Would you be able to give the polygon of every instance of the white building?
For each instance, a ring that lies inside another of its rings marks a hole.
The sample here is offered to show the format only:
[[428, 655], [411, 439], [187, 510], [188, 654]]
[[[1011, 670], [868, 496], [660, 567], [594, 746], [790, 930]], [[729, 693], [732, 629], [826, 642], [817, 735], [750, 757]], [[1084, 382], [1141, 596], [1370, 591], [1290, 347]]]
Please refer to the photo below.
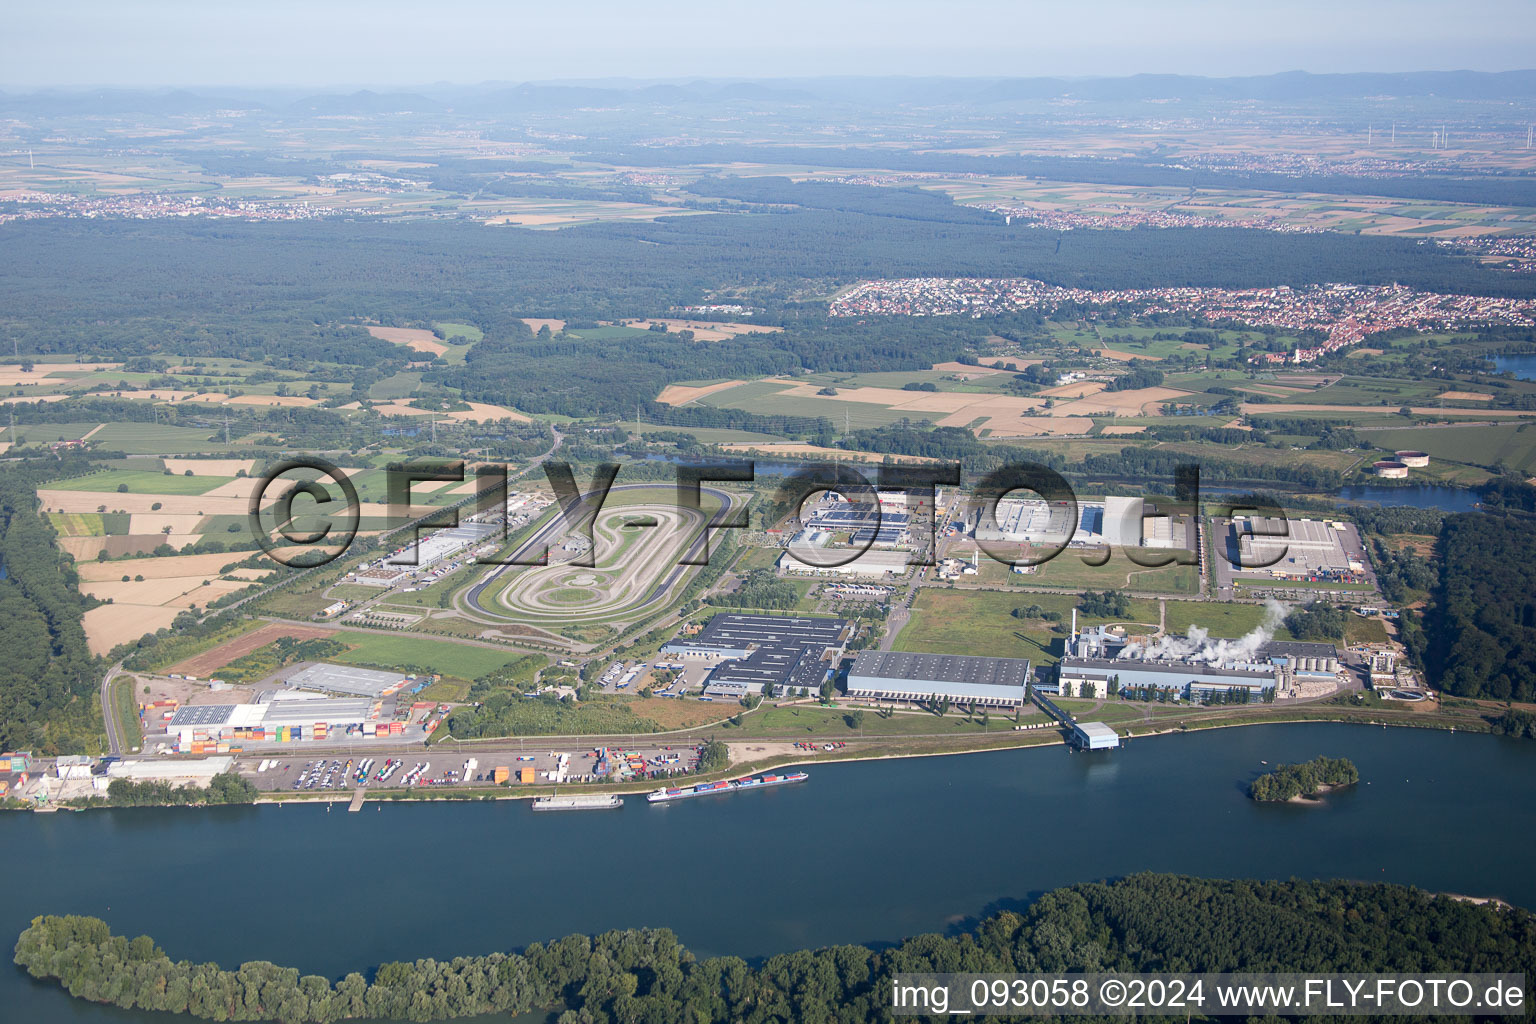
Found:
[[[895, 550], [880, 550], [872, 548], [835, 567], [804, 562], [788, 549], [779, 558], [777, 568], [780, 573], [798, 573], [811, 575], [865, 578], [881, 578], [906, 572], [910, 552]], [[830, 561], [845, 558], [854, 551], [823, 548], [816, 553], [817, 561]]]

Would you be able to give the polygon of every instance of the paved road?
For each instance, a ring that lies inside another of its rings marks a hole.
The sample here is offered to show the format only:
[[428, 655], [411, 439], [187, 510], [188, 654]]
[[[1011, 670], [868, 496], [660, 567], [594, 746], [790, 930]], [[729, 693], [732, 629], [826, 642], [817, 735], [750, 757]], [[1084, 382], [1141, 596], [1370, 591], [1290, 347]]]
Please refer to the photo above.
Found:
[[[578, 523], [586, 512], [587, 502], [596, 492], [587, 492], [581, 496], [582, 507], [571, 514], [557, 514], [519, 547], [512, 557], [516, 559], [526, 558], [539, 548], [550, 543], [573, 523]], [[489, 571], [481, 581], [462, 594], [456, 603], [460, 611], [476, 621], [506, 624], [506, 619], [485, 619], [486, 612], [479, 604], [480, 595], [501, 575], [517, 565], [501, 565]], [[633, 612], [640, 612], [661, 600], [691, 566], [681, 564], [674, 567], [643, 601], [633, 607]], [[700, 493], [714, 496], [722, 504], [715, 517], [723, 520], [733, 508], [734, 499], [728, 492], [703, 486]], [[686, 551], [686, 559], [691, 560], [708, 540], [708, 531], [702, 530]], [[657, 488], [653, 482], [614, 486], [609, 493]]]
[[111, 698], [111, 684], [122, 671], [122, 662], [118, 662], [111, 667], [104, 676], [101, 686], [100, 697], [108, 743], [108, 753], [113, 756], [122, 756], [122, 738], [119, 733]]
[[[305, 569], [284, 578], [269, 586], [261, 587], [237, 601], [219, 608], [209, 610], [200, 621], [221, 613], [237, 609], [250, 602], [269, 594], [278, 588], [289, 585], [313, 573], [324, 569], [333, 564], [334, 560], [325, 564]], [[402, 525], [380, 533], [377, 538], [380, 543], [392, 535], [411, 528], [423, 519], [437, 515], [446, 510], [462, 507], [478, 501], [480, 494], [476, 493], [453, 503], [433, 509], [422, 516]], [[538, 456], [527, 466], [517, 472], [508, 474], [508, 483], [525, 475], [553, 455], [562, 445], [565, 436], [551, 426], [553, 442], [550, 448]]]

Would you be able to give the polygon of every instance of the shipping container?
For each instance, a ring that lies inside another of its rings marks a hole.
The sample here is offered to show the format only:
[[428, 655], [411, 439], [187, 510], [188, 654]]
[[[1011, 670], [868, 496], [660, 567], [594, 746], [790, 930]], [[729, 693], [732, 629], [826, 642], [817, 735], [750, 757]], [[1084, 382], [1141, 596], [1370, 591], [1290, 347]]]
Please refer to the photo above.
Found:
[[494, 769], [493, 774], [493, 781], [498, 784], [505, 783], [509, 778], [509, 768], [504, 766], [499, 766]]
[[520, 782], [526, 784], [535, 782], [536, 778], [535, 768], [527, 767], [519, 769]]

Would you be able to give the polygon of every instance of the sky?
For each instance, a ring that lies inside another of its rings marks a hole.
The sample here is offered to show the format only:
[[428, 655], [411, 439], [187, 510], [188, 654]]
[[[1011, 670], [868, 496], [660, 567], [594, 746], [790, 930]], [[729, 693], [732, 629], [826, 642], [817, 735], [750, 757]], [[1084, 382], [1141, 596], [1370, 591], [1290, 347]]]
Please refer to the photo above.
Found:
[[405, 88], [432, 83], [517, 82], [621, 77], [642, 79], [803, 77], [816, 75], [1093, 76], [1159, 73], [1235, 76], [1298, 70], [1315, 72], [1519, 69], [1536, 66], [1536, 4], [1529, 0], [1304, 0], [1290, 3], [1234, 0], [782, 0], [751, 4], [734, 0], [365, 0], [52, 0], [11, 7], [0, 26], [0, 88], [213, 86]]

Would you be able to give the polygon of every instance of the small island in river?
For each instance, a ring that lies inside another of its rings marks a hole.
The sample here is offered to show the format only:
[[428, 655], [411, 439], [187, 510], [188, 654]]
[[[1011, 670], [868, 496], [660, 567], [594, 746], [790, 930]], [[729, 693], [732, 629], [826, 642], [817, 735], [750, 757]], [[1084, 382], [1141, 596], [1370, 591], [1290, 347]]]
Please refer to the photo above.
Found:
[[1354, 784], [1359, 781], [1359, 774], [1355, 765], [1346, 758], [1332, 758], [1321, 756], [1305, 763], [1284, 765], [1255, 779], [1250, 786], [1249, 794], [1255, 801], [1266, 802], [1302, 801], [1313, 799], [1333, 789]]

